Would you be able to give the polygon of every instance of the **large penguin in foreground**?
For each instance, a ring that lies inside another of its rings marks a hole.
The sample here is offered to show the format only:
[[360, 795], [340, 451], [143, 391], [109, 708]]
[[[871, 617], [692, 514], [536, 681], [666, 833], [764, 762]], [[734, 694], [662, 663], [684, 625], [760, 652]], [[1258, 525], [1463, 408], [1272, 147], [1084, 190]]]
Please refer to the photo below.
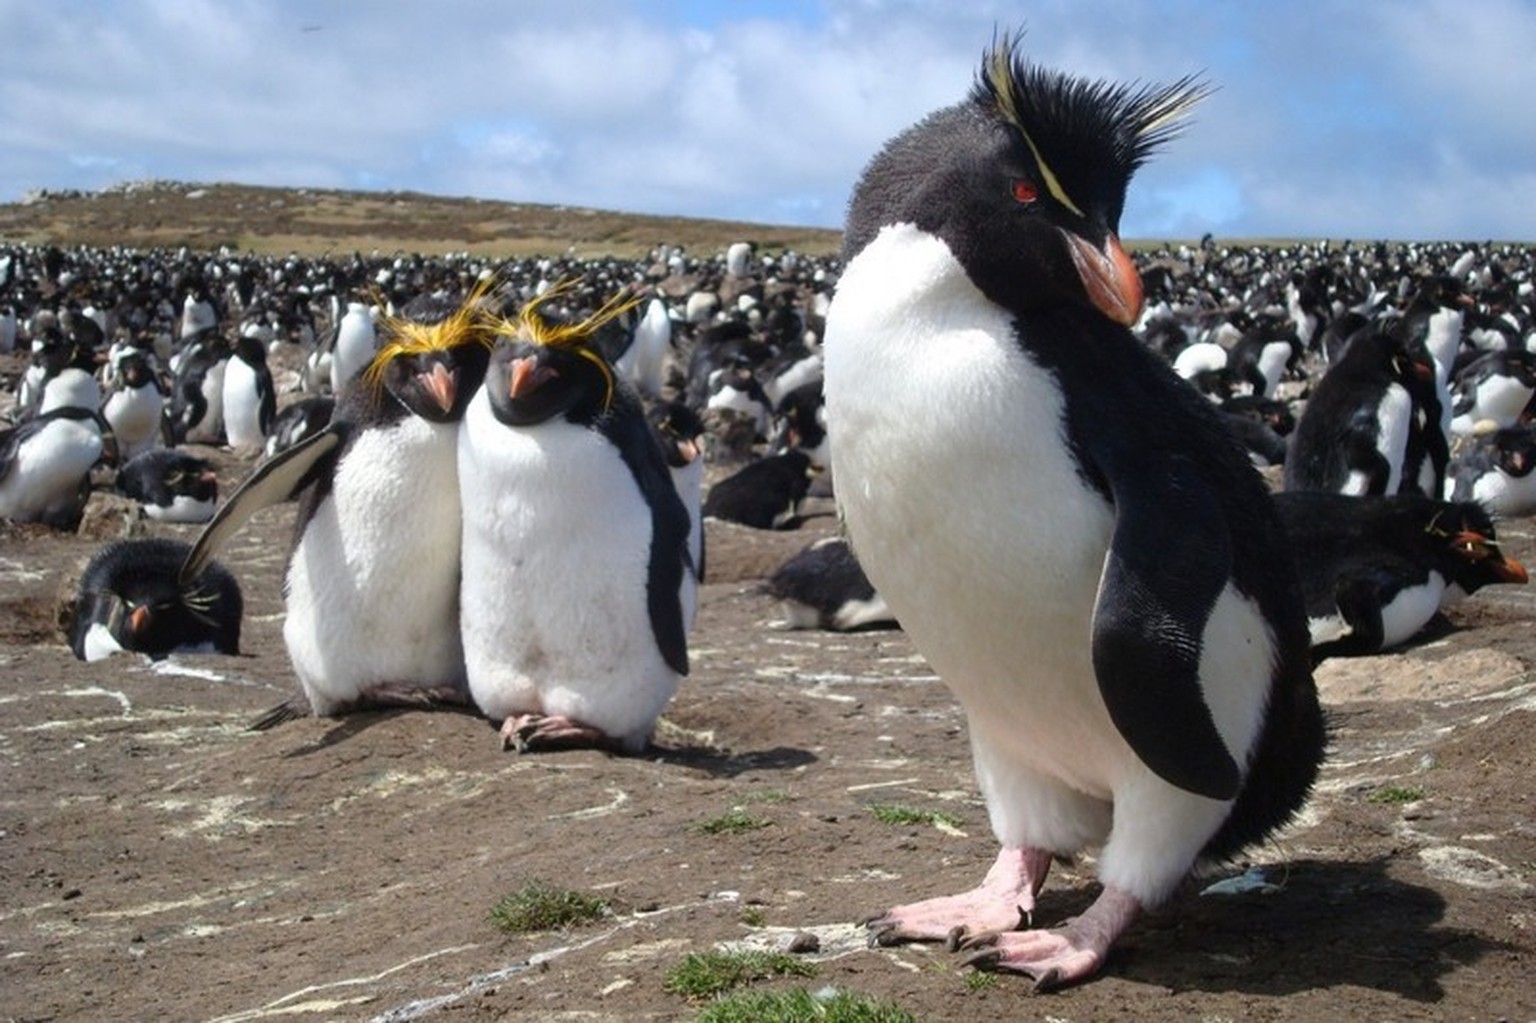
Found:
[[480, 710], [501, 725], [503, 748], [532, 749], [581, 745], [640, 752], [688, 667], [686, 625], [693, 617], [695, 591], [688, 551], [690, 520], [635, 392], [616, 375], [590, 341], [598, 328], [625, 308], [614, 301], [576, 324], [547, 320], [540, 307], [569, 293], [565, 286], [547, 291], [502, 326], [483, 389], [467, 409], [458, 449], [464, 525], [461, 616], [469, 688]]
[[382, 347], [345, 396], [325, 430], [266, 461], [209, 523], [182, 573], [188, 579], [255, 511], [297, 497], [300, 501], [285, 583], [284, 639], [302, 693], [257, 724], [272, 724], [310, 710], [317, 715], [337, 715], [357, 708], [392, 705], [468, 704], [458, 626], [460, 519], [455, 455], [461, 416], [485, 373], [490, 347], [475, 293], [463, 305], [425, 295], [403, 308], [401, 317], [382, 320]]
[[[1307, 797], [1323, 753], [1325, 730], [1310, 670], [1307, 625], [1297, 579], [1267, 488], [1212, 407], [1128, 331], [1143, 306], [1140, 280], [1116, 233], [1129, 178], [1205, 90], [1196, 82], [1137, 87], [1082, 80], [1030, 65], [1007, 37], [990, 49], [967, 101], [936, 112], [890, 141], [865, 170], [850, 203], [844, 246], [846, 265], [827, 319], [825, 386], [836, 491], [856, 555], [877, 590], [967, 712], [977, 777], [1002, 852], [976, 890], [897, 907], [870, 921], [872, 941], [947, 940], [971, 951], [968, 963], [1024, 973], [1046, 988], [1090, 977], [1138, 912], [1165, 899], [1199, 860], [1223, 860], [1290, 821]], [[1096, 845], [1103, 892], [1083, 914], [1054, 929], [1027, 929], [1051, 860]]]

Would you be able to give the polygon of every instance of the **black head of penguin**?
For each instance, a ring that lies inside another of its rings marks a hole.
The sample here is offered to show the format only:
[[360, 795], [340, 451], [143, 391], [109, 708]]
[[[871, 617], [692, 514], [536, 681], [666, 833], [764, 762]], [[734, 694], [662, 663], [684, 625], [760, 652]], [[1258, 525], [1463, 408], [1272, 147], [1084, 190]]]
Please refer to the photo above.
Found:
[[1518, 560], [1504, 555], [1496, 538], [1495, 526], [1487, 511], [1477, 502], [1436, 502], [1436, 511], [1424, 529], [1426, 545], [1431, 553], [1433, 566], [1452, 584], [1468, 595], [1486, 585], [1497, 583], [1524, 584], [1528, 582], [1528, 572]]
[[907, 223], [944, 241], [984, 295], [1014, 312], [1051, 308], [1066, 302], [1096, 308], [1111, 320], [1126, 326], [1136, 321], [1142, 308], [1142, 284], [1116, 234], [1129, 181], [1136, 168], [1179, 130], [1178, 116], [1208, 91], [1189, 77], [1167, 86], [1131, 86], [1066, 77], [1026, 62], [1009, 44], [991, 49], [967, 102], [939, 110], [891, 140], [866, 169], [850, 205], [843, 251], [846, 261], [864, 249], [884, 225]]
[[377, 404], [391, 401], [407, 412], [433, 423], [459, 422], [469, 402], [483, 380], [490, 357], [491, 335], [487, 318], [479, 303], [490, 285], [484, 283], [461, 303], [436, 294], [418, 296], [403, 307], [399, 316], [382, 316], [377, 327], [382, 342], [363, 376], [365, 383], [360, 400]]
[[116, 492], [144, 503], [169, 506], [176, 496], [184, 496], [200, 502], [213, 502], [217, 496], [217, 477], [211, 462], [175, 448], [156, 448], [140, 454], [127, 461], [115, 476], [113, 484]]
[[238, 654], [243, 600], [237, 581], [221, 564], [211, 563], [184, 587], [178, 584], [178, 573], [191, 546], [165, 537], [117, 541], [94, 554], [81, 578], [69, 627], [71, 648], [80, 659], [95, 659], [106, 652], [91, 632], [104, 630], [118, 649], [162, 656], [180, 649], [209, 645], [221, 653]]
[[493, 415], [502, 423], [516, 427], [533, 426], [559, 416], [582, 425], [593, 425], [609, 413], [620, 390], [612, 367], [593, 342], [599, 328], [634, 305], [638, 298], [620, 293], [582, 321], [559, 321], [545, 314], [543, 306], [570, 291], [570, 285], [558, 285], [524, 306], [515, 319], [505, 320], [496, 330], [498, 337], [490, 357], [485, 386]]
[[702, 454], [701, 439], [706, 431], [703, 421], [697, 413], [682, 402], [673, 402], [654, 406], [647, 413], [646, 418], [660, 442], [668, 464], [671, 468], [678, 469], [695, 461]]

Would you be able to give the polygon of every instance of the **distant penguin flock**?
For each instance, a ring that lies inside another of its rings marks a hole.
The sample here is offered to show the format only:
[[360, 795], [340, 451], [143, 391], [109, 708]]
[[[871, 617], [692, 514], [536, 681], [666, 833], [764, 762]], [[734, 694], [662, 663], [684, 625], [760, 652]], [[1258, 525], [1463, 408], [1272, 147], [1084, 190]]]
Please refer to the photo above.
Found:
[[[0, 531], [79, 530], [108, 502], [129, 524], [81, 567], [62, 638], [80, 660], [239, 653], [244, 596], [227, 554], [259, 510], [290, 504], [295, 528], [283, 567], [283, 638], [295, 688], [253, 727], [390, 707], [460, 709], [494, 723], [502, 750], [643, 752], [688, 675], [712, 532], [838, 526], [782, 562], [760, 586], [788, 629], [902, 629], [962, 706], [998, 853], [974, 889], [885, 908], [867, 925], [871, 943], [944, 942], [973, 966], [1021, 973], [1046, 990], [1100, 973], [1121, 933], [1200, 865], [1230, 859], [1294, 819], [1314, 786], [1328, 732], [1313, 673], [1328, 659], [1376, 654], [1419, 641], [1455, 602], [1493, 584], [1526, 585], [1527, 568], [1499, 545], [1498, 522], [1536, 515], [1536, 249], [1491, 243], [1127, 244], [1118, 233], [1132, 175], [1178, 135], [1211, 86], [1194, 77], [1161, 86], [1087, 80], [1031, 62], [1018, 35], [1000, 33], [966, 92], [889, 140], [867, 163], [851, 194], [841, 253], [817, 256], [742, 240], [703, 257], [664, 243], [637, 260], [364, 254], [328, 258], [0, 243]], [[1036, 929], [1033, 918], [1052, 863], [1092, 847], [1103, 891], [1076, 919]], [[221, 500], [220, 466], [238, 483]]]

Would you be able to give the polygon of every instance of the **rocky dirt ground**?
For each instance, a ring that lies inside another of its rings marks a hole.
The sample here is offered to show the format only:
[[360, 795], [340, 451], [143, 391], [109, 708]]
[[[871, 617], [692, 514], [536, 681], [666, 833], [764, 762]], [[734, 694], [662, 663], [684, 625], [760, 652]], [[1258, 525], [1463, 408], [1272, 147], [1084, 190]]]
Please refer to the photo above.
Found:
[[[771, 983], [857, 991], [898, 1005], [920, 1020], [1535, 1019], [1536, 837], [1532, 735], [1536, 733], [1536, 596], [1523, 586], [1486, 589], [1410, 649], [1320, 669], [1335, 738], [1321, 785], [1303, 821], [1219, 876], [1260, 868], [1268, 893], [1202, 894], [1203, 878], [1133, 928], [1098, 981], [1039, 997], [1018, 977], [979, 981], [940, 948], [867, 949], [857, 920], [890, 904], [971, 887], [996, 853], [971, 775], [965, 723], [948, 693], [901, 634], [787, 632], [759, 583], [785, 556], [837, 527], [829, 514], [781, 534], [710, 524], [710, 579], [693, 639], [693, 668], [647, 755], [627, 759], [589, 751], [504, 754], [489, 723], [465, 713], [390, 712], [296, 722], [259, 734], [245, 725], [291, 691], [281, 634], [280, 578], [292, 509], [264, 511], [225, 556], [248, 600], [242, 655], [76, 662], [58, 625], [77, 570], [103, 540], [133, 530], [191, 538], [196, 528], [141, 523], [101, 496], [80, 536], [10, 526], [0, 540], [0, 1020], [500, 1020], [687, 1020], [699, 1007], [663, 989], [665, 976], [690, 952], [738, 946], [786, 947], [797, 934], [816, 936], [815, 978]], [[506, 936], [488, 918], [501, 897], [534, 880], [607, 899], [610, 916], [566, 931]], [[1039, 916], [1046, 921], [1078, 912], [1095, 893], [1092, 863], [1055, 871]], [[883, 824], [869, 809], [881, 803], [945, 812], [957, 826]], [[1501, 535], [1515, 556], [1536, 561], [1536, 519], [1504, 523]], [[700, 826], [737, 808], [766, 824], [753, 831], [711, 834]], [[215, 451], [228, 489], [253, 463]]]

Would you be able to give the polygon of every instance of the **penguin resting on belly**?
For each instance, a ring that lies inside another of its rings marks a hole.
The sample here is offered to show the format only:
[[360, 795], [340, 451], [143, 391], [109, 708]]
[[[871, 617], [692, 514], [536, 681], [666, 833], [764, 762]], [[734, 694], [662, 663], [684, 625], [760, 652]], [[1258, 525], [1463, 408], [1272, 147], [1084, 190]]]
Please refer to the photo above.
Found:
[[591, 341], [598, 327], [625, 310], [617, 299], [575, 324], [547, 319], [540, 307], [567, 294], [569, 286], [549, 290], [501, 325], [483, 389], [469, 405], [457, 449], [464, 524], [461, 623], [469, 690], [480, 711], [501, 724], [502, 748], [531, 749], [592, 746], [634, 753], [646, 747], [657, 719], [688, 671], [686, 626], [694, 617], [696, 578], [689, 553], [690, 519], [636, 393], [612, 369]]
[[[826, 321], [825, 390], [836, 492], [853, 548], [872, 584], [967, 713], [978, 783], [1002, 852], [975, 890], [892, 908], [870, 921], [872, 942], [945, 941], [968, 951], [968, 964], [1025, 973], [1044, 989], [1091, 977], [1138, 912], [1164, 901], [1198, 862], [1224, 860], [1288, 823], [1306, 800], [1323, 754], [1326, 731], [1310, 669], [1307, 622], [1298, 581], [1268, 489], [1213, 407], [1130, 333], [1143, 305], [1140, 278], [1116, 234], [1131, 173], [1178, 130], [1178, 118], [1207, 90], [1189, 78], [1161, 88], [1088, 81], [1034, 66], [1019, 54], [1017, 37], [1004, 37], [987, 52], [970, 96], [896, 136], [870, 163], [852, 194], [845, 232], [843, 272]], [[1035, 900], [1052, 861], [1097, 846], [1102, 892], [1083, 914], [1053, 929], [1032, 928]]]

